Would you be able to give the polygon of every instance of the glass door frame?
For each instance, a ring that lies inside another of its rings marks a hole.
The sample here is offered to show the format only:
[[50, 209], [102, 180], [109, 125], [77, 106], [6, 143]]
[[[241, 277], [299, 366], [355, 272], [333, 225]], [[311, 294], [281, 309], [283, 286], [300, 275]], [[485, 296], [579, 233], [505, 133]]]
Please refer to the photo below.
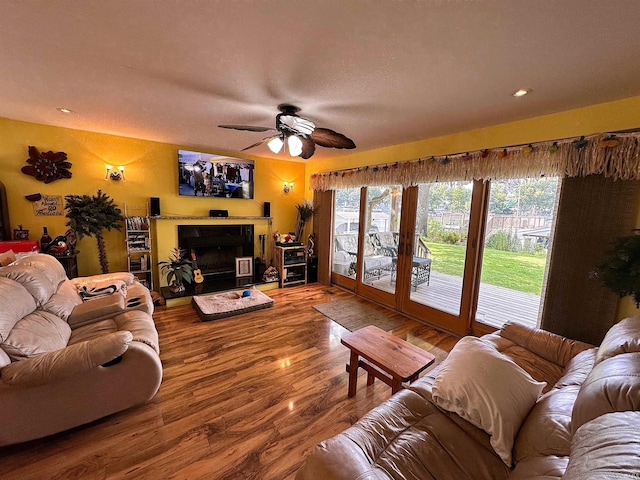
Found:
[[[364, 280], [364, 255], [359, 255], [358, 259], [355, 289], [356, 293], [364, 297], [387, 306], [398, 309], [400, 308], [398, 290], [401, 286], [400, 282], [396, 281], [395, 292], [389, 292], [373, 286], [366, 284]], [[366, 227], [367, 205], [368, 187], [362, 187], [360, 201], [360, 225]], [[359, 252], [364, 252], [365, 235], [369, 234], [365, 228], [360, 228], [358, 239]], [[402, 216], [404, 212], [404, 193], [407, 189], [402, 189], [402, 199], [400, 229], [402, 229]], [[400, 254], [399, 252], [396, 269], [400, 269]]]
[[415, 237], [416, 215], [418, 199], [418, 186], [413, 186], [405, 189], [401, 225], [401, 240], [402, 261], [398, 260], [398, 277], [403, 279], [400, 283], [402, 287], [399, 297], [399, 309], [403, 312], [439, 327], [461, 335], [469, 334], [471, 330], [471, 320], [475, 314], [475, 305], [478, 293], [482, 247], [481, 240], [484, 228], [484, 224], [482, 220], [486, 214], [486, 207], [488, 196], [488, 183], [474, 180], [472, 194], [464, 270], [462, 280], [462, 286], [460, 310], [458, 315], [443, 311], [415, 301], [410, 298], [411, 293], [410, 282]]
[[[455, 315], [411, 300], [411, 271], [413, 258], [418, 192], [417, 186], [403, 188], [399, 238], [395, 293], [386, 292], [363, 282], [363, 251], [365, 228], [358, 228], [358, 250], [355, 279], [331, 271], [331, 282], [375, 302], [388, 306], [413, 317], [460, 335], [489, 333], [497, 329], [475, 321], [476, 307], [480, 283], [480, 273], [483, 249], [483, 242], [489, 198], [489, 182], [473, 179], [473, 186], [463, 280], [460, 310], [459, 314]], [[367, 186], [360, 189], [360, 225], [364, 226], [366, 212]], [[335, 229], [335, 190], [332, 195], [332, 214], [331, 237], [332, 242]], [[331, 254], [334, 248], [332, 243]]]
[[[331, 223], [330, 234], [331, 238], [330, 247], [330, 275], [331, 283], [335, 284], [341, 287], [354, 292], [356, 291], [356, 280], [358, 273], [361, 260], [360, 250], [361, 246], [360, 239], [358, 233], [358, 246], [356, 272], [356, 278], [354, 278], [338, 273], [333, 270], [335, 246], [335, 235], [336, 221], [335, 206], [336, 198], [336, 190], [331, 190]], [[360, 194], [360, 204], [362, 204], [362, 188]], [[359, 215], [361, 219], [361, 215], [359, 211]]]
[[[473, 284], [474, 291], [473, 296], [472, 308], [469, 312], [469, 333], [477, 336], [481, 336], [485, 334], [495, 332], [498, 328], [487, 323], [481, 322], [476, 320], [476, 316], [481, 282], [481, 273], [484, 251], [487, 221], [489, 214], [489, 206], [492, 183], [491, 181], [484, 182], [483, 195], [481, 199], [482, 212], [481, 213], [480, 224], [477, 229], [479, 237], [477, 248], [477, 264]], [[560, 180], [556, 194], [556, 210], [561, 193], [561, 186], [562, 182]], [[557, 210], [554, 214], [553, 224], [551, 228], [554, 229], [557, 222]], [[541, 296], [543, 301], [546, 294], [544, 286]], [[548, 263], [545, 269], [545, 276], [547, 273]]]
[[[402, 287], [399, 281], [396, 284], [396, 293], [388, 292], [364, 283], [363, 265], [364, 261], [363, 256], [365, 236], [369, 232], [365, 232], [365, 228], [358, 228], [358, 248], [356, 264], [356, 274], [354, 278], [331, 271], [331, 282], [368, 299], [395, 309], [400, 309], [400, 296], [398, 292]], [[365, 226], [368, 187], [361, 187], [360, 191], [359, 218], [359, 225], [363, 227]], [[331, 232], [332, 238], [335, 234], [335, 224], [336, 220], [335, 209], [335, 190], [332, 193], [332, 219]], [[401, 268], [401, 259], [398, 258], [398, 268]], [[404, 205], [401, 208], [401, 215], [404, 214]], [[333, 257], [334, 250], [332, 245], [331, 254]], [[333, 258], [331, 258], [331, 265], [333, 265]], [[401, 218], [401, 230], [403, 220]], [[403, 195], [406, 190], [407, 189], [403, 189]]]

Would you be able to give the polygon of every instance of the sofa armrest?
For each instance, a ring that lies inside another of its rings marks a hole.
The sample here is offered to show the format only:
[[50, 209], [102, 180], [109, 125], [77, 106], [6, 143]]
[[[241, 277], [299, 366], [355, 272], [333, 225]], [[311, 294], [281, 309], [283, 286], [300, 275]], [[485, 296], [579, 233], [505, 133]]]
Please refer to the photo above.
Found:
[[526, 326], [514, 323], [506, 323], [499, 332], [500, 336], [509, 340], [537, 355], [540, 357], [564, 368], [573, 357], [582, 351], [593, 348], [593, 345], [574, 340], [540, 329]]
[[122, 313], [126, 308], [126, 302], [124, 297], [120, 293], [96, 298], [82, 303], [76, 306], [68, 317], [68, 322], [72, 329], [102, 319]]
[[148, 401], [156, 394], [162, 379], [162, 364], [159, 357], [148, 345], [132, 340], [119, 362], [107, 367], [97, 366], [53, 383], [24, 388], [5, 384], [0, 376], [0, 426], [0, 448], [5, 445], [15, 444], [43, 437], [79, 426]]
[[130, 310], [115, 317], [114, 319], [119, 331], [128, 331], [132, 333], [134, 341], [144, 343], [150, 347], [159, 355], [160, 351], [158, 334], [152, 316], [141, 311], [135, 310]]
[[1, 370], [0, 375], [2, 380], [5, 385], [20, 387], [32, 387], [55, 382], [87, 370], [92, 369], [111, 361], [125, 353], [134, 336], [129, 331], [118, 331], [90, 340], [66, 347], [62, 349], [12, 363]]

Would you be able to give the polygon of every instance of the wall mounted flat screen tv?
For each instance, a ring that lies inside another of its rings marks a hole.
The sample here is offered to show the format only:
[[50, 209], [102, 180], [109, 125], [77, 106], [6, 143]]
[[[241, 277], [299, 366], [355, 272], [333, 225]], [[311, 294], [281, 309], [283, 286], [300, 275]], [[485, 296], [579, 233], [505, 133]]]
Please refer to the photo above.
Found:
[[178, 171], [179, 195], [186, 196], [253, 199], [254, 195], [254, 160], [183, 150], [178, 150]]

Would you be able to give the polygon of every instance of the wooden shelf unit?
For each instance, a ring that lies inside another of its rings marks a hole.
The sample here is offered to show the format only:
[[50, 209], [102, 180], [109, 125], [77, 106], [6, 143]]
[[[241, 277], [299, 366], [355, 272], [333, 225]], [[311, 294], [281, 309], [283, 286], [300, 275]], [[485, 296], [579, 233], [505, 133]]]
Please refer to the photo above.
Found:
[[153, 280], [152, 267], [153, 263], [152, 246], [152, 241], [149, 218], [148, 216], [132, 216], [130, 217], [125, 217], [127, 257], [128, 271], [134, 274], [142, 284], [151, 290], [153, 289]]
[[275, 266], [278, 271], [280, 280], [279, 281], [281, 288], [297, 285], [303, 285], [307, 283], [307, 250], [305, 246], [279, 246], [275, 245]]

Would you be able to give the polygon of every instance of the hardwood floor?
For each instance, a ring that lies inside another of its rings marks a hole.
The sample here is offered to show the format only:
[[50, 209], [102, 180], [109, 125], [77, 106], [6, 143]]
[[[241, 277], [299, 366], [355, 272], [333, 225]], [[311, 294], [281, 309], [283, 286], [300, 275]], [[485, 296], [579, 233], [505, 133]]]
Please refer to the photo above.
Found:
[[[371, 409], [389, 397], [392, 390], [382, 382], [366, 387], [365, 373], [361, 371], [356, 396], [347, 399], [348, 375], [345, 370], [350, 351], [340, 343], [340, 337], [348, 331], [314, 309], [313, 305], [353, 295], [338, 288], [314, 284], [267, 292], [276, 302], [272, 308], [202, 324], [190, 305], [157, 309], [154, 316], [159, 333], [164, 379], [157, 396], [147, 404], [51, 437], [0, 449], [0, 479], [11, 479], [291, 479], [307, 454], [317, 443], [342, 431]], [[377, 305], [373, 306], [404, 322], [393, 333], [433, 353], [439, 363], [458, 339]]]

